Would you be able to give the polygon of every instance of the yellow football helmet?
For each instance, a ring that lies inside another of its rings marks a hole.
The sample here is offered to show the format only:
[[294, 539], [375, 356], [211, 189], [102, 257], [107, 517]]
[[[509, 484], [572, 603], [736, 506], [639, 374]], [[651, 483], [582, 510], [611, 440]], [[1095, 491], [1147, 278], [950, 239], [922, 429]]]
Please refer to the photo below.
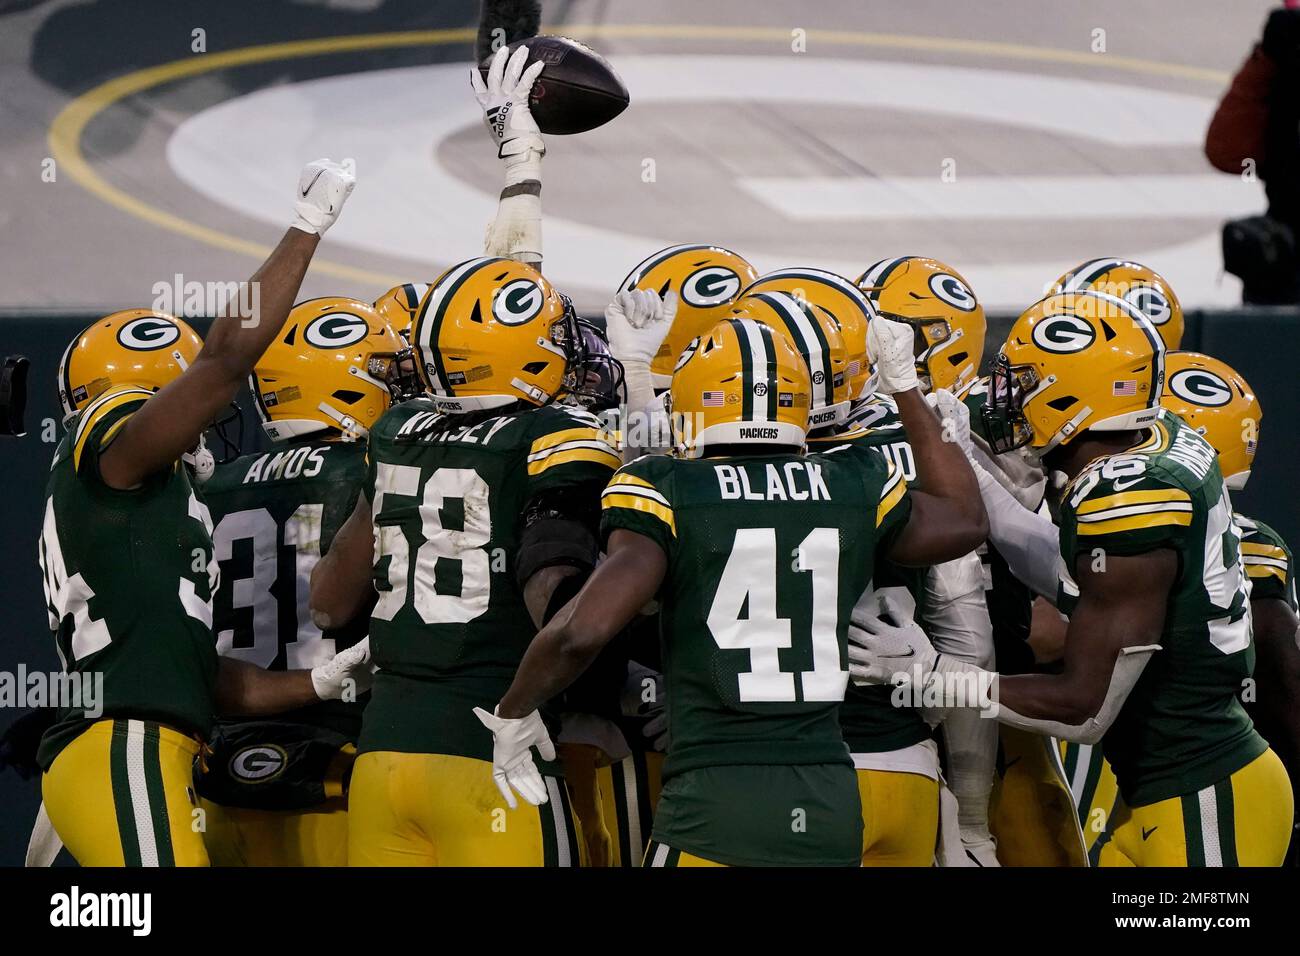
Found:
[[301, 302], [292, 309], [280, 333], [260, 358], [248, 382], [266, 435], [273, 440], [282, 441], [331, 429], [337, 430], [345, 441], [364, 439], [373, 425], [392, 404], [390, 385], [398, 367], [398, 357], [406, 345], [370, 304], [344, 297], [322, 297]]
[[866, 294], [879, 314], [889, 319], [909, 323], [913, 328], [917, 373], [924, 391], [945, 388], [960, 396], [965, 394], [977, 379], [984, 348], [987, 329], [985, 313], [969, 285], [955, 269], [933, 258], [909, 256], [882, 260], [870, 266], [856, 281], [857, 286]]
[[848, 280], [836, 274], [817, 269], [800, 267], [783, 269], [764, 275], [742, 292], [742, 297], [755, 292], [774, 291], [787, 293], [826, 312], [835, 320], [844, 342], [847, 362], [848, 395], [851, 402], [869, 397], [875, 392], [876, 376], [866, 353], [867, 326], [876, 313], [871, 301]]
[[1161, 403], [1201, 434], [1217, 450], [1221, 472], [1228, 487], [1234, 490], [1244, 489], [1249, 478], [1258, 443], [1262, 412], [1253, 390], [1239, 373], [1222, 361], [1200, 353], [1190, 352], [1170, 352], [1166, 359], [1166, 381]]
[[822, 308], [783, 292], [761, 291], [744, 295], [733, 305], [731, 316], [756, 321], [776, 330], [786, 337], [807, 366], [810, 383], [810, 399], [807, 430], [812, 431], [839, 424], [847, 417], [850, 405], [847, 356], [842, 335], [834, 318]]
[[186, 322], [172, 316], [147, 309], [132, 309], [114, 313], [88, 326], [65, 349], [58, 369], [58, 391], [66, 420], [81, 411], [90, 401], [111, 388], [130, 386], [158, 390], [179, 376], [194, 361], [202, 347], [202, 340]]
[[1087, 431], [1125, 431], [1149, 427], [1159, 415], [1164, 375], [1164, 344], [1144, 314], [1125, 300], [1102, 293], [1087, 291], [1048, 296], [1025, 311], [1013, 325], [993, 367], [983, 417], [991, 448], [999, 454], [1026, 445], [1039, 456]]
[[689, 458], [701, 457], [710, 446], [745, 444], [803, 447], [807, 430], [811, 384], [806, 364], [786, 338], [772, 328], [743, 317], [731, 317], [719, 323], [687, 346], [673, 375], [670, 396], [671, 419], [678, 455]]
[[406, 283], [394, 287], [376, 300], [373, 305], [375, 309], [391, 328], [409, 342], [410, 328], [418, 312], [422, 300], [430, 288], [430, 284], [420, 283]]
[[1125, 300], [1142, 311], [1152, 322], [1165, 344], [1167, 351], [1179, 350], [1185, 327], [1184, 316], [1178, 298], [1165, 280], [1153, 270], [1141, 264], [1117, 258], [1090, 259], [1068, 271], [1056, 280], [1049, 292], [1069, 292], [1087, 290], [1103, 292]]
[[503, 258], [472, 258], [453, 267], [436, 280], [425, 297], [411, 330], [418, 373], [441, 411], [456, 413], [502, 407], [522, 401], [539, 407], [550, 402], [563, 387], [576, 388], [580, 365], [581, 338], [572, 304], [530, 265]]
[[727, 315], [730, 306], [758, 276], [753, 266], [738, 254], [721, 247], [709, 245], [676, 245], [661, 250], [637, 265], [618, 287], [620, 292], [644, 289], [652, 290], [662, 296], [671, 290], [679, 295], [678, 309], [670, 329], [651, 364], [652, 382], [656, 390], [669, 387], [677, 360], [689, 343]]

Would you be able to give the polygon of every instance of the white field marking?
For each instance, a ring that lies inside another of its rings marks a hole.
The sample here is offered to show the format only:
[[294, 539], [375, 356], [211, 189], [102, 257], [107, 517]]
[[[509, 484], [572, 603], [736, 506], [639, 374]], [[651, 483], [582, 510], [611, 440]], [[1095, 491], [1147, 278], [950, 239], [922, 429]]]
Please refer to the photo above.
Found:
[[1134, 219], [1223, 218], [1258, 213], [1262, 196], [1259, 183], [1217, 173], [1200, 174], [1010, 177], [967, 175], [947, 184], [936, 177], [742, 177], [736, 182], [757, 200], [790, 219], [810, 221], [931, 220], [1001, 221], [1030, 220], [1049, 214], [1064, 221], [1073, 220], [1128, 218]]
[[[285, 182], [294, 182], [303, 161], [320, 156], [356, 158], [360, 185], [329, 238], [375, 254], [429, 262], [428, 275], [481, 250], [482, 230], [494, 213], [496, 198], [456, 178], [438, 160], [437, 143], [482, 120], [468, 87], [468, 64], [446, 64], [344, 75], [267, 88], [223, 102], [182, 122], [168, 142], [167, 159], [178, 177], [205, 197], [277, 227], [289, 217]], [[625, 56], [616, 63], [633, 96], [633, 105], [616, 123], [634, 123], [638, 107], [646, 103], [792, 102], [871, 107], [989, 121], [1123, 146], [1198, 146], [1215, 104], [1213, 99], [1091, 80], [972, 68], [787, 56]], [[642, 235], [578, 222], [546, 208], [546, 273], [561, 287], [610, 288], [651, 250], [685, 240], [677, 235]], [[1146, 262], [1170, 279], [1186, 306], [1236, 301], [1236, 284], [1221, 281], [1217, 230], [1175, 246], [1158, 249], [1083, 249], [1067, 259], [1119, 254]], [[998, 261], [996, 249], [980, 251], [993, 262], [958, 264], [987, 306], [1020, 306], [1039, 297], [1041, 286], [1073, 262]], [[853, 277], [869, 261], [891, 250], [872, 249], [864, 260], [820, 261], [816, 265]], [[639, 159], [634, 169], [609, 174], [627, 176], [630, 210], [642, 189], [648, 203], [660, 195], [640, 181]], [[797, 244], [781, 256], [750, 256], [761, 273], [802, 260]], [[1111, 177], [1098, 176], [1088, 188], [1104, 194]], [[231, 142], [256, 143], [256, 149], [235, 152], [224, 147]], [[687, 238], [729, 243], [728, 234]], [[1079, 122], [1088, 116], [1106, 116], [1105, 124]]]

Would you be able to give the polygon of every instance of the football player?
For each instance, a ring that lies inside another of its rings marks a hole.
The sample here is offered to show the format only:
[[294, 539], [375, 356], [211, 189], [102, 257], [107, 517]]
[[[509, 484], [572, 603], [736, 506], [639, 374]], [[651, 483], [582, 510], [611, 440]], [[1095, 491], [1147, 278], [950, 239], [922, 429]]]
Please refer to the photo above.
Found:
[[[881, 260], [869, 266], [855, 282], [879, 315], [911, 326], [917, 374], [926, 395], [943, 389], [962, 399], [975, 384], [986, 335], [985, 312], [966, 280], [949, 265], [929, 257], [909, 256]], [[950, 809], [955, 796], [960, 847], [950, 846], [955, 840], [944, 840], [940, 861], [945, 865], [998, 866], [996, 846], [989, 829], [989, 809], [997, 752], [997, 726], [971, 710], [928, 713], [930, 721], [943, 720], [948, 786], [952, 795], [943, 801]], [[992, 627], [986, 603], [981, 556], [976, 552], [927, 570], [920, 580], [920, 621], [938, 650], [983, 667], [993, 666], [994, 654]], [[883, 450], [910, 472], [911, 451], [888, 396], [867, 396], [854, 410], [853, 421], [880, 433]]]
[[668, 756], [647, 865], [793, 864], [858, 865], [862, 847], [861, 809], [856, 780], [836, 715], [846, 684], [844, 635], [851, 607], [869, 583], [877, 550], [907, 564], [923, 565], [966, 553], [987, 531], [961, 451], [942, 440], [938, 423], [917, 390], [909, 330], [886, 322], [872, 328], [883, 389], [897, 393], [929, 488], [909, 496], [902, 476], [872, 450], [848, 445], [820, 455], [802, 457], [812, 385], [805, 365], [782, 335], [748, 318], [725, 319], [694, 343], [673, 374], [671, 395], [678, 428], [679, 457], [650, 456], [624, 466], [602, 494], [607, 556], [575, 599], [537, 635], [494, 715], [494, 767], [503, 793], [519, 792], [529, 803], [547, 799], [529, 749], [536, 745], [544, 757], [552, 746], [537, 708], [573, 680], [656, 594], [660, 599], [668, 697]]
[[1070, 617], [1061, 673], [997, 676], [935, 654], [917, 631], [865, 619], [851, 635], [857, 678], [888, 681], [905, 654], [914, 678], [948, 696], [973, 681], [983, 689], [980, 707], [1021, 728], [1101, 746], [1116, 775], [1121, 800], [1099, 841], [1102, 866], [1237, 866], [1281, 864], [1289, 841], [1294, 801], [1284, 767], [1255, 729], [1236, 696], [1254, 666], [1249, 591], [1227, 489], [1213, 449], [1193, 428], [1159, 405], [1165, 378], [1165, 346], [1145, 315], [1125, 301], [1100, 292], [1049, 295], [1016, 321], [995, 362], [987, 409], [994, 452], [1029, 445], [1050, 469], [1067, 475], [1058, 528], [1021, 506], [990, 477], [980, 475], [994, 540], [1017, 574], [1042, 594], [1050, 591], [1048, 568], [1056, 568], [1057, 606]]
[[[1233, 513], [1241, 535], [1241, 556], [1250, 584], [1250, 607], [1257, 658], [1254, 694], [1242, 694], [1260, 732], [1287, 764], [1294, 790], [1300, 783], [1300, 713], [1294, 703], [1300, 696], [1300, 648], [1297, 644], [1297, 598], [1292, 552], [1277, 532], [1260, 520]], [[1245, 489], [1258, 446], [1262, 412], [1251, 387], [1239, 373], [1218, 359], [1194, 352], [1178, 352], [1169, 354], [1166, 366], [1167, 384], [1161, 403], [1191, 426], [1215, 448], [1226, 485], [1232, 492]]]
[[1118, 258], [1100, 258], [1085, 261], [1057, 278], [1045, 291], [1049, 294], [1085, 291], [1096, 291], [1119, 297], [1140, 310], [1155, 327], [1167, 350], [1171, 352], [1180, 348], [1185, 326], [1184, 316], [1178, 299], [1170, 286], [1158, 273], [1144, 265]]
[[251, 664], [217, 657], [213, 639], [211, 598], [217, 575], [208, 511], [198, 498], [185, 459], [197, 452], [203, 432], [229, 404], [256, 361], [281, 328], [321, 236], [335, 220], [356, 181], [350, 167], [319, 159], [303, 168], [295, 200], [296, 218], [277, 247], [249, 281], [259, 288], [260, 314], [242, 315], [231, 308], [214, 321], [206, 345], [183, 321], [146, 310], [121, 311], [93, 324], [70, 343], [59, 366], [59, 390], [69, 429], [56, 449], [47, 488], [39, 551], [50, 623], [64, 668], [88, 683], [102, 677], [102, 698], [94, 707], [66, 702], [40, 744], [44, 806], [63, 843], [82, 866], [205, 865], [208, 861], [194, 803], [193, 766], [217, 710], [227, 713], [270, 713], [341, 696], [346, 679], [362, 682], [365, 646], [310, 669], [271, 674]]
[[[365, 438], [389, 405], [404, 342], [369, 304], [346, 298], [326, 297], [299, 303], [255, 368], [249, 384], [264, 431], [274, 444], [273, 451], [251, 454], [219, 466], [201, 491], [214, 523], [213, 540], [221, 580], [213, 602], [218, 654], [274, 671], [313, 667], [366, 637], [364, 615], [338, 629], [321, 630], [310, 617], [308, 606], [310, 572], [353, 510], [366, 473]], [[361, 700], [326, 701], [263, 721], [219, 720], [198, 792], [207, 811], [207, 849], [214, 865], [273, 866], [346, 866], [347, 831], [346, 791], [361, 723]]]
[[590, 412], [553, 401], [562, 390], [576, 386], [577, 323], [570, 303], [530, 266], [506, 259], [478, 258], [456, 265], [434, 283], [412, 328], [412, 345], [427, 396], [394, 407], [370, 430], [368, 471], [356, 509], [312, 574], [311, 607], [320, 627], [339, 626], [361, 613], [374, 588], [380, 595], [370, 615], [369, 634], [380, 670], [366, 711], [349, 796], [349, 865], [574, 865], [578, 853], [564, 783], [551, 762], [546, 787], [553, 798], [544, 808], [506, 817], [491, 779], [491, 737], [471, 709], [491, 706], [507, 686], [536, 627], [570, 598], [595, 562], [599, 491], [622, 460]]
[[[939, 819], [939, 768], [937, 748], [919, 708], [894, 706], [889, 687], [848, 688], [839, 721], [855, 767], [863, 814], [863, 866], [929, 866], [934, 861]], [[783, 334], [808, 367], [811, 385], [807, 442], [809, 452], [822, 452], [845, 445], [877, 449], [908, 482], [915, 478], [910, 457], [889, 454], [902, 431], [895, 415], [892, 424], [871, 428], [844, 426], [850, 407], [852, 363], [838, 316], [853, 317], [865, 331], [873, 312], [863, 296], [846, 279], [813, 270], [789, 269], [762, 277], [737, 301], [734, 310]], [[870, 602], [880, 593], [896, 593], [912, 613], [923, 600], [925, 571], [877, 560], [870, 585], [859, 600]], [[867, 364], [864, 353], [855, 356], [858, 375]]]

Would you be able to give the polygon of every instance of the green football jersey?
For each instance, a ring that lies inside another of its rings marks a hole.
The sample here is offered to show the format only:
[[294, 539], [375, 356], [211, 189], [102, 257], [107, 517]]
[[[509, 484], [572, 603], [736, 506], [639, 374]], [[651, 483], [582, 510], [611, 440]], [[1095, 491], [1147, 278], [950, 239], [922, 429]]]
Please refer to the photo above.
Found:
[[[200, 490], [214, 521], [213, 541], [221, 575], [214, 601], [214, 631], [218, 653], [274, 671], [310, 669], [365, 637], [368, 621], [364, 616], [344, 627], [323, 632], [310, 618], [310, 573], [352, 511], [366, 475], [365, 444], [309, 441], [278, 446], [272, 451], [247, 455], [220, 466]], [[327, 726], [354, 737], [360, 729], [361, 702], [328, 701], [278, 718]]]
[[576, 408], [552, 405], [459, 425], [439, 414], [431, 401], [419, 399], [394, 407], [372, 428], [365, 493], [371, 503], [376, 535], [375, 586], [380, 593], [370, 621], [371, 650], [379, 670], [365, 715], [360, 749], [436, 753], [491, 759], [492, 738], [471, 711], [476, 705], [491, 710], [507, 688], [536, 630], [515, 580], [515, 565], [527, 504], [539, 494], [568, 490], [590, 495], [593, 511], [601, 488], [621, 461], [611, 437], [591, 414]]
[[[206, 735], [212, 720], [216, 657], [213, 639], [211, 597], [217, 577], [208, 511], [196, 496], [185, 468], [179, 463], [148, 477], [136, 490], [111, 489], [100, 476], [99, 456], [135, 411], [139, 410], [153, 393], [142, 389], [117, 389], [98, 398], [82, 411], [56, 448], [46, 489], [44, 518], [39, 550], [49, 620], [63, 668], [88, 680], [102, 674], [104, 718], [129, 717], [162, 723], [188, 734]], [[43, 736], [38, 759], [47, 771], [60, 751], [99, 717], [88, 716], [84, 707], [61, 707], [55, 724]]]
[[[850, 684], [839, 717], [845, 741], [853, 754], [885, 753], [914, 745], [930, 737], [930, 729], [916, 708], [894, 706], [892, 688], [885, 686], [862, 686]], [[809, 435], [808, 447], [811, 452], [821, 452], [847, 443], [877, 450], [908, 483], [916, 480], [915, 461], [893, 399], [883, 395], [875, 395], [868, 399], [855, 403], [845, 426], [833, 435]], [[877, 561], [870, 590], [889, 593], [894, 600], [918, 616], [924, 597], [924, 569], [904, 567], [882, 558]]]
[[1294, 566], [1290, 549], [1274, 529], [1264, 523], [1238, 514], [1235, 518], [1241, 531], [1241, 549], [1244, 566], [1251, 586], [1251, 600], [1276, 599], [1284, 601], [1294, 611], [1298, 610]]
[[664, 456], [643, 457], [623, 467], [602, 494], [602, 537], [624, 528], [653, 539], [668, 556], [668, 574], [659, 596], [670, 742], [664, 779], [697, 768], [735, 765], [850, 764], [837, 714], [848, 683], [846, 634], [853, 607], [871, 581], [878, 546], [888, 547], [911, 510], [904, 479], [873, 449], [843, 444], [823, 454], [687, 460]]
[[1071, 575], [1079, 557], [1103, 561], [1106, 555], [1134, 555], [1167, 548], [1177, 552], [1180, 570], [1168, 598], [1160, 651], [1154, 655], [1101, 743], [1116, 776], [1122, 796], [1133, 807], [1197, 791], [1225, 778], [1258, 756], [1266, 747], [1236, 696], [1253, 669], [1254, 658], [1246, 576], [1241, 559], [1239, 534], [1214, 450], [1202, 437], [1170, 412], [1162, 412], [1146, 441], [1127, 452], [1096, 459], [1067, 486], [1061, 508], [1059, 608], [1068, 615], [1078, 603], [1079, 590]]

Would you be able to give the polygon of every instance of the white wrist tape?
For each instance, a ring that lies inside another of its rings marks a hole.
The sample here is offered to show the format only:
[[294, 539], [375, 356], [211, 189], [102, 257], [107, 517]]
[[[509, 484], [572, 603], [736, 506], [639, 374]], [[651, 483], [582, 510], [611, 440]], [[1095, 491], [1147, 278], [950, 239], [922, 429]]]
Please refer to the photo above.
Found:
[[1055, 721], [1023, 717], [1005, 706], [997, 705], [996, 716], [1001, 722], [1027, 731], [1085, 744], [1096, 744], [1112, 724], [1154, 653], [1160, 650], [1160, 645], [1142, 645], [1122, 648], [1119, 652], [1103, 704], [1096, 715], [1078, 724], [1070, 725]]

